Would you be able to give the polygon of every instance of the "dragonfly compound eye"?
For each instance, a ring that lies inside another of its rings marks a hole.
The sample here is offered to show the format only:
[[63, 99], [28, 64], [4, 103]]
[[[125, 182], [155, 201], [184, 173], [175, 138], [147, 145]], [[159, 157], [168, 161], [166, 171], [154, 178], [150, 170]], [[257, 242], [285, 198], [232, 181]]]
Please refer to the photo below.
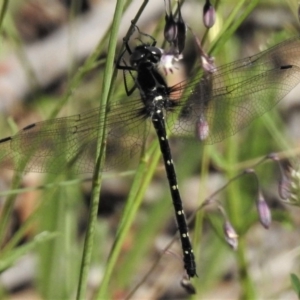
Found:
[[144, 61], [145, 57], [145, 52], [144, 47], [140, 46], [136, 47], [135, 51], [131, 54], [130, 58], [130, 62], [131, 66], [138, 66], [140, 62]]

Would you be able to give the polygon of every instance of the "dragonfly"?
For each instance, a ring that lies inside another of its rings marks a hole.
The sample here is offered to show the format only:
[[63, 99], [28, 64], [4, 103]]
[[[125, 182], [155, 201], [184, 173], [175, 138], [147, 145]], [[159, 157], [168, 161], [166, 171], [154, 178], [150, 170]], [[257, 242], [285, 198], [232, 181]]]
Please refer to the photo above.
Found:
[[236, 133], [273, 107], [291, 91], [300, 81], [300, 63], [298, 56], [300, 45], [300, 37], [298, 36], [287, 40], [269, 49], [252, 56], [218, 67], [214, 67], [210, 73], [196, 75], [190, 80], [186, 80], [169, 87], [157, 67], [162, 55], [161, 49], [154, 44], [142, 44], [131, 50], [128, 44], [126, 48], [131, 57], [131, 65], [122, 68], [137, 75], [131, 75], [135, 81], [135, 86], [139, 93], [138, 97], [130, 96], [110, 103], [107, 117], [99, 118], [99, 108], [81, 114], [34, 123], [25, 127], [14, 135], [0, 140], [0, 167], [29, 172], [61, 173], [70, 168], [76, 173], [84, 173], [93, 172], [98, 132], [105, 124], [107, 129], [106, 146], [108, 157], [101, 171], [105, 172], [122, 165], [141, 153], [152, 123], [157, 134], [167, 174], [182, 246], [184, 266], [189, 277], [196, 276], [196, 266], [176, 177], [175, 170], [167, 135], [168, 130], [172, 135], [187, 136], [194, 136], [195, 142], [206, 144], [216, 143]]

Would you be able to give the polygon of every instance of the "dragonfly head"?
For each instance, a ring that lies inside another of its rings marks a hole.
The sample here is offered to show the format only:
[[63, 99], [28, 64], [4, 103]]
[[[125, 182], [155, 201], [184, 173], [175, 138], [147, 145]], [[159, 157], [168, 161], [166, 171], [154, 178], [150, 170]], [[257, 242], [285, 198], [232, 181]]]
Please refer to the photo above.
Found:
[[150, 64], [154, 66], [158, 64], [160, 61], [162, 54], [163, 53], [161, 49], [157, 48], [158, 47], [143, 45], [141, 45], [136, 47], [130, 58], [130, 63], [132, 67], [137, 68], [142, 64]]

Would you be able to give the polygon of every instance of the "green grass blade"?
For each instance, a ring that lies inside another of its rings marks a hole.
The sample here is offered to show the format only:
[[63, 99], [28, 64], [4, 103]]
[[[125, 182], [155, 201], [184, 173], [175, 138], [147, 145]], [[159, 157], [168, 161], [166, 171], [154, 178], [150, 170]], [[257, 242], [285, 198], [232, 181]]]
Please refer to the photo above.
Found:
[[4, 256], [1, 257], [0, 267], [0, 271], [2, 272], [12, 265], [19, 259], [29, 252], [33, 250], [38, 246], [56, 238], [59, 234], [54, 232], [50, 233], [51, 232], [41, 232], [41, 233], [35, 236], [33, 240], [20, 247], [16, 248], [13, 250], [9, 252]]
[[109, 284], [113, 271], [113, 269], [116, 265], [117, 259], [120, 255], [121, 247], [129, 230], [131, 225], [135, 219], [137, 211], [143, 199], [143, 198], [155, 171], [156, 167], [160, 157], [160, 152], [158, 144], [155, 140], [148, 150], [145, 156], [149, 158], [146, 161], [142, 160], [138, 167], [136, 174], [124, 211], [119, 227], [116, 239], [108, 261], [106, 271], [100, 288], [97, 294], [97, 299], [103, 299], [108, 296]]
[[[97, 215], [99, 204], [99, 199], [101, 183], [101, 173], [100, 175], [101, 165], [103, 160], [105, 132], [105, 128], [101, 128], [102, 132], [98, 135], [102, 138], [98, 138], [97, 145], [97, 153], [95, 169], [93, 180], [92, 198], [88, 226], [85, 240], [78, 287], [77, 294], [77, 299], [85, 299], [86, 297], [87, 280], [91, 257], [93, 244], [95, 223], [97, 219]], [[116, 8], [113, 21], [109, 44], [107, 61], [104, 73], [103, 88], [101, 98], [101, 110], [99, 116], [100, 119], [106, 112], [106, 105], [111, 86], [113, 71], [115, 52], [117, 41], [118, 30], [122, 15], [123, 9], [125, 4], [125, 0], [118, 0], [116, 4]]]
[[0, 15], [0, 33], [1, 31], [2, 26], [4, 19], [5, 15], [7, 11], [8, 7], [9, 0], [4, 0], [2, 4]]

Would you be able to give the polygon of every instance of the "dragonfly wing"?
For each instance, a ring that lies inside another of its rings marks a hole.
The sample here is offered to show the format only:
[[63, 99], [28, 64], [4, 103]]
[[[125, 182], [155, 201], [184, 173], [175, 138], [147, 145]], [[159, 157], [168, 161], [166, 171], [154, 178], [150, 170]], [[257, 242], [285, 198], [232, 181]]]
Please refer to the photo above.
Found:
[[[59, 173], [69, 168], [76, 173], [84, 173], [93, 172], [98, 134], [99, 129], [103, 127], [105, 123], [105, 118], [99, 119], [99, 108], [89, 112], [64, 118], [59, 118], [37, 123], [30, 125], [19, 131], [16, 135], [0, 140], [0, 167], [8, 168], [20, 171]], [[135, 154], [139, 153], [143, 142], [143, 137], [142, 132], [145, 132], [145, 121], [140, 118], [137, 114], [139, 109], [137, 106], [138, 100], [132, 101], [126, 104], [114, 104], [111, 108], [111, 113], [108, 114], [107, 123], [107, 136], [106, 141], [108, 161], [103, 168], [103, 170], [108, 170], [125, 163]]]
[[179, 89], [185, 89], [190, 90], [187, 96], [182, 98], [178, 106], [181, 111], [179, 120], [173, 120], [174, 126], [172, 131], [182, 134], [191, 134], [195, 135], [206, 144], [212, 144], [221, 141], [225, 138], [234, 134], [251, 123], [255, 119], [263, 114], [274, 106], [300, 82], [300, 70], [299, 66], [300, 50], [300, 39], [299, 37], [286, 41], [276, 46], [254, 56], [243, 59], [215, 69], [215, 72], [204, 77], [200, 75], [190, 82], [181, 84], [172, 88], [177, 93]]

